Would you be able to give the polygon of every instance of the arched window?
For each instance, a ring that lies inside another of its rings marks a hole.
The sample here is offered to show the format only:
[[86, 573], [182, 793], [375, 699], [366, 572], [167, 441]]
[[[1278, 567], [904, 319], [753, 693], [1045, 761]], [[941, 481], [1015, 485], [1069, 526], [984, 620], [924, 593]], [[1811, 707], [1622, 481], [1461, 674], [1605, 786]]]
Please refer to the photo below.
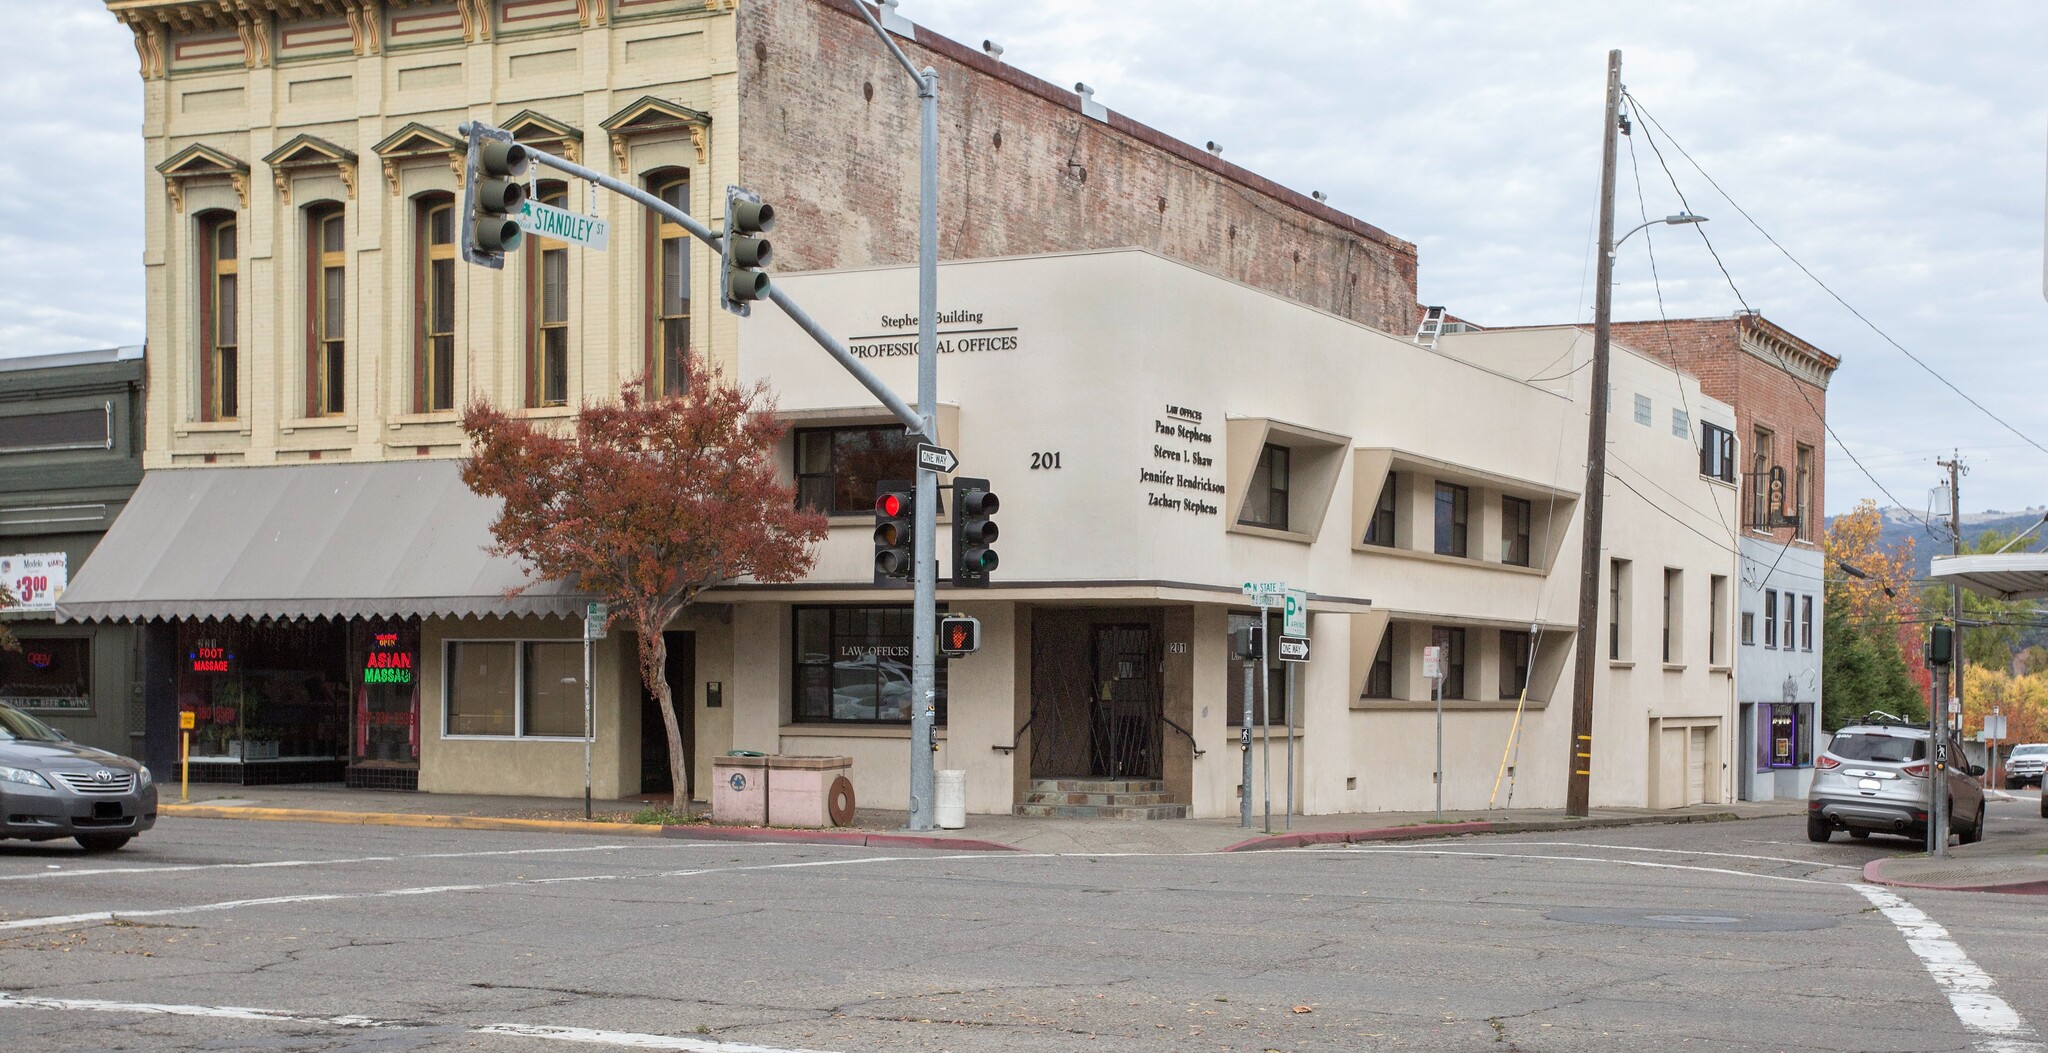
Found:
[[[650, 214], [648, 226], [648, 393], [659, 396], [679, 395], [685, 390], [690, 340], [690, 236], [681, 225]], [[656, 172], [648, 178], [648, 189], [667, 203], [687, 213], [690, 196], [689, 172], [679, 169]]]
[[[569, 345], [568, 310], [568, 246], [562, 241], [532, 236], [525, 246], [528, 290], [527, 302], [529, 322], [526, 401], [529, 407], [562, 406], [568, 402]], [[567, 183], [557, 180], [541, 180], [537, 186], [537, 199], [542, 203], [566, 208]]]
[[224, 421], [238, 418], [238, 246], [236, 218], [232, 212], [214, 211], [197, 216], [199, 248], [198, 316], [199, 322], [199, 416], [202, 421]]
[[444, 192], [418, 196], [415, 206], [414, 292], [415, 296], [414, 410], [422, 413], [454, 409], [455, 335], [456, 216], [453, 196]]
[[346, 368], [345, 316], [346, 308], [345, 214], [342, 206], [331, 202], [310, 206], [306, 211], [306, 412], [308, 416], [337, 415], [345, 410]]

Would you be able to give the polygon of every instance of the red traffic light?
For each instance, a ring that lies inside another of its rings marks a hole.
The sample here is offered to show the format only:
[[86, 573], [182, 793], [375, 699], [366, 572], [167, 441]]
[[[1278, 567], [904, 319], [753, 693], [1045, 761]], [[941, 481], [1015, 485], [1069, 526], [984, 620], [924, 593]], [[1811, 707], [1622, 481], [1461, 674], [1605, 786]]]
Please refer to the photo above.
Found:
[[901, 494], [895, 493], [886, 493], [877, 498], [876, 509], [877, 513], [886, 517], [894, 518], [903, 514], [903, 507], [905, 503]]

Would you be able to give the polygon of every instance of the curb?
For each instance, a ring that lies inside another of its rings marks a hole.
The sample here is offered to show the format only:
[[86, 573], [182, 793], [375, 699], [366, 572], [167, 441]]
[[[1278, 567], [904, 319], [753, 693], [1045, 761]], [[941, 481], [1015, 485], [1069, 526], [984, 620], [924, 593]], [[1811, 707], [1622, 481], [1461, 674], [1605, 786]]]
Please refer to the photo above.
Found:
[[888, 833], [689, 825], [685, 826], [398, 813], [352, 812], [250, 807], [223, 807], [182, 804], [159, 804], [160, 815], [195, 818], [318, 823], [345, 825], [563, 833], [615, 837], [659, 837], [688, 840], [834, 845], [869, 847], [910, 847], [985, 852], [1021, 850], [1013, 846], [980, 839]]
[[1645, 825], [1675, 825], [1706, 822], [1736, 821], [1743, 818], [1732, 811], [1661, 816], [1634, 816], [1573, 820], [1543, 820], [1475, 821], [1342, 831], [1269, 835], [1250, 839], [1222, 848], [1223, 853], [1287, 849], [1319, 844], [1427, 839], [1484, 834], [1501, 834], [1611, 828]]
[[2048, 895], [2048, 877], [2004, 882], [1989, 882], [1973, 884], [1940, 884], [1912, 882], [1887, 878], [1882, 874], [1882, 865], [1890, 860], [1876, 859], [1865, 864], [1862, 873], [1864, 880], [1872, 884], [1893, 887], [1944, 891], [2030, 895]]

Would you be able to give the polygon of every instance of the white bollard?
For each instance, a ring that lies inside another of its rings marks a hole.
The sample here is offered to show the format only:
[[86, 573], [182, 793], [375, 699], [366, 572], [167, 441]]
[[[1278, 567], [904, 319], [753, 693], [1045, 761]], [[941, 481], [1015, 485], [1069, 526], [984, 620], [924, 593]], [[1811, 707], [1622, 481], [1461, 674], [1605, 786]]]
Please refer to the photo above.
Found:
[[941, 770], [935, 773], [935, 820], [938, 827], [944, 829], [962, 829], [966, 824], [965, 799], [965, 770]]

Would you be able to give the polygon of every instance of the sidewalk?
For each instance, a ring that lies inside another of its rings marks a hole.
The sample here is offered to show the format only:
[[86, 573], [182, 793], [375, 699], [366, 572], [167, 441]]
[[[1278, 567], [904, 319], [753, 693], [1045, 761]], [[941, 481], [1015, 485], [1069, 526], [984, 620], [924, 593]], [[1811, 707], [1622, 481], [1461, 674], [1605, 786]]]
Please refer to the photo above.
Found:
[[584, 820], [581, 799], [352, 790], [329, 784], [262, 787], [194, 786], [189, 803], [178, 804], [173, 786], [159, 809], [164, 816], [475, 829], [525, 830], [627, 836], [936, 848], [963, 851], [1020, 851], [1069, 854], [1143, 853], [1148, 854], [1204, 853], [1296, 847], [1308, 844], [1715, 821], [1800, 814], [1805, 805], [1798, 801], [1696, 806], [1680, 810], [1600, 809], [1587, 819], [1568, 819], [1559, 808], [1445, 812], [1383, 812], [1295, 817], [1291, 831], [1276, 816], [1274, 833], [1240, 828], [1235, 819], [1127, 820], [1050, 819], [1004, 815], [970, 815], [966, 829], [908, 832], [906, 812], [861, 808], [852, 827], [832, 830], [637, 824], [628, 821], [634, 813], [667, 806], [665, 796], [592, 802], [599, 823]]
[[1977, 844], [1952, 846], [1946, 859], [1923, 855], [1877, 858], [1864, 866], [1864, 879], [1874, 884], [1910, 888], [2040, 895], [2048, 895], [2048, 824], [2011, 836], [2000, 836], [2004, 833], [1994, 828], [1992, 836]]

